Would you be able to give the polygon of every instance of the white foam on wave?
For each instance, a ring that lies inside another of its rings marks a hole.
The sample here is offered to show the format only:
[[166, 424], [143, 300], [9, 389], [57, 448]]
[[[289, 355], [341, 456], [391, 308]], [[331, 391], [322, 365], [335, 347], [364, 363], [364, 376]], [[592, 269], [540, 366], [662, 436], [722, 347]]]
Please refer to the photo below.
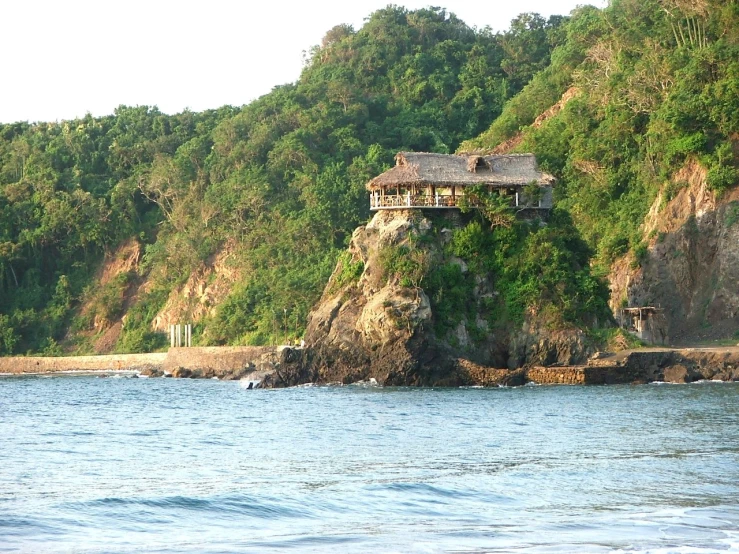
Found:
[[350, 386], [363, 387], [381, 387], [375, 378], [371, 378], [368, 380], [362, 380], [351, 383]]

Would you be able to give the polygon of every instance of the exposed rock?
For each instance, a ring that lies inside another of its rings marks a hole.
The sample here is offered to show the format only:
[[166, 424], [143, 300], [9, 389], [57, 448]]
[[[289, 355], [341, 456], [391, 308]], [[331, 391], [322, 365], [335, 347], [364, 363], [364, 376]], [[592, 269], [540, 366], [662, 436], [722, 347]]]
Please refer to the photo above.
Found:
[[236, 247], [234, 241], [229, 241], [213, 255], [199, 266], [190, 276], [185, 284], [174, 289], [170, 294], [164, 306], [155, 317], [152, 323], [152, 330], [166, 332], [171, 324], [180, 324], [184, 322], [196, 322], [208, 315], [213, 315], [218, 304], [231, 292], [233, 285], [239, 278], [239, 272], [233, 263]]
[[614, 263], [609, 278], [611, 285], [611, 306], [616, 314], [622, 305], [639, 306], [656, 306], [664, 308], [668, 344], [688, 344], [729, 337], [739, 329], [739, 227], [739, 188], [734, 188], [718, 200], [706, 184], [706, 170], [695, 161], [690, 161], [673, 178], [674, 183], [685, 185], [669, 202], [665, 202], [663, 190], [655, 200], [643, 225], [644, 237], [649, 246], [646, 258], [637, 268], [632, 256], [628, 255]]
[[135, 239], [129, 239], [119, 245], [112, 251], [106, 252], [103, 262], [96, 274], [95, 285], [90, 294], [83, 295], [82, 303], [79, 309], [81, 315], [85, 318], [90, 318], [92, 324], [90, 328], [80, 332], [81, 336], [94, 337], [93, 350], [96, 354], [108, 354], [114, 351], [124, 325], [125, 316], [121, 317], [117, 313], [109, 320], [109, 314], [100, 314], [100, 299], [98, 292], [108, 288], [110, 293], [115, 291], [120, 297], [123, 313], [127, 310], [133, 302], [137, 287], [137, 279], [133, 278], [137, 273], [142, 253], [142, 245]]
[[[324, 370], [320, 374], [316, 369], [328, 358], [316, 359], [316, 350], [297, 348], [241, 347], [176, 348], [165, 354], [137, 354], [105, 356], [59, 357], [0, 357], [0, 374], [49, 373], [71, 371], [92, 371], [96, 372], [137, 371], [144, 377], [215, 378], [227, 380], [240, 380], [256, 388], [293, 386], [305, 383], [352, 383], [383, 384], [370, 373], [389, 372], [385, 384], [432, 384], [436, 386], [519, 386], [531, 381], [541, 384], [609, 384], [663, 381], [682, 383], [704, 380], [739, 381], [739, 347], [672, 349], [644, 349], [590, 357], [586, 365], [531, 365], [513, 370], [482, 365], [465, 358], [451, 359], [445, 351], [443, 357], [432, 358], [433, 351], [423, 352], [418, 365], [407, 365], [416, 372], [404, 373], [393, 362], [393, 355], [401, 351], [396, 349], [386, 356], [377, 356], [377, 367], [340, 366], [332, 372]], [[336, 357], [343, 363], [348, 363], [351, 358]], [[408, 347], [408, 353], [416, 345], [412, 342]], [[412, 363], [413, 359], [405, 358], [404, 363]]]
[[691, 377], [689, 369], [685, 365], [679, 364], [675, 364], [664, 369], [662, 380], [666, 382], [681, 383], [691, 382]]
[[177, 378], [187, 378], [191, 376], [193, 372], [189, 369], [182, 367], [176, 367], [171, 373], [172, 377]]
[[583, 363], [594, 353], [595, 347], [586, 337], [582, 330], [574, 328], [552, 331], [526, 327], [512, 337], [511, 346], [511, 355], [509, 359], [509, 368], [513, 369], [528, 364], [535, 364], [544, 366], [555, 365], [575, 365]]
[[398, 276], [386, 275], [381, 253], [388, 248], [407, 246], [434, 263], [458, 264], [463, 273], [469, 271], [465, 261], [447, 254], [444, 245], [462, 222], [459, 213], [443, 214], [441, 231], [435, 234], [431, 221], [419, 210], [379, 211], [367, 226], [358, 228], [353, 234], [348, 251], [353, 262], [363, 262], [363, 272], [355, 282], [340, 284], [337, 278], [343, 273], [340, 260], [321, 299], [309, 316], [306, 334], [307, 350], [291, 370], [281, 367], [282, 382], [336, 382], [349, 383], [373, 379], [384, 385], [488, 385], [524, 383], [524, 373], [518, 369], [533, 362], [541, 365], [584, 363], [593, 350], [583, 333], [576, 329], [553, 332], [546, 329], [491, 329], [482, 313], [484, 300], [496, 294], [493, 284], [485, 275], [475, 275], [474, 293], [478, 305], [463, 309], [466, 313], [452, 331], [443, 336], [437, 336], [432, 304], [426, 292], [420, 288], [405, 286]]

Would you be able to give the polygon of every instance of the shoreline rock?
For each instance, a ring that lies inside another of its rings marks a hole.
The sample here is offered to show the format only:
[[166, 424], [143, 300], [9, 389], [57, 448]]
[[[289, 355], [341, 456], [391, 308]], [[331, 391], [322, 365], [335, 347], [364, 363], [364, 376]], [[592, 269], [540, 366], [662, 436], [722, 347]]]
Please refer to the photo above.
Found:
[[[428, 386], [441, 387], [478, 386], [519, 386], [531, 382], [539, 384], [597, 385], [608, 384], [640, 384], [654, 382], [687, 383], [704, 380], [739, 381], [739, 347], [668, 349], [641, 349], [616, 353], [598, 352], [583, 365], [534, 365], [513, 369], [488, 367], [463, 359], [451, 360], [443, 373], [427, 371], [426, 383], [397, 382], [398, 375], [391, 375], [391, 380], [379, 381], [370, 371], [356, 368], [346, 373], [341, 369], [315, 371], [321, 362], [314, 358], [320, 354], [311, 348], [301, 349], [286, 347], [217, 347], [199, 348], [172, 348], [169, 353], [134, 355], [43, 358], [0, 358], [0, 376], [49, 374], [122, 373], [138, 372], [143, 376], [199, 379], [246, 380], [253, 382], [252, 388], [279, 388], [310, 384], [328, 385], [333, 384], [373, 383], [386, 386]], [[343, 379], [333, 378], [343, 374]]]

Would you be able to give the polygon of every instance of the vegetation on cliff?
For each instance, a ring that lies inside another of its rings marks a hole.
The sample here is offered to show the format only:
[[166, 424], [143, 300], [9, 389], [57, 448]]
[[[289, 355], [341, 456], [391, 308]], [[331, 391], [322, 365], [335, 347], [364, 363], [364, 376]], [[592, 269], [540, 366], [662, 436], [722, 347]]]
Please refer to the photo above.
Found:
[[[125, 322], [118, 349], [137, 350], [157, 346], [156, 336], [149, 333], [151, 319], [173, 289], [228, 239], [235, 239], [237, 262], [243, 276], [228, 297], [199, 328], [197, 336], [207, 343], [264, 343], [300, 329], [354, 228], [369, 216], [363, 184], [386, 167], [397, 150], [451, 152], [465, 139], [482, 131], [539, 68], [546, 66], [563, 18], [520, 17], [509, 32], [498, 35], [472, 29], [440, 8], [414, 11], [393, 7], [375, 12], [359, 31], [343, 25], [328, 31], [321, 45], [313, 49], [299, 82], [280, 87], [246, 107], [166, 116], [153, 107], [119, 108], [113, 116], [45, 124], [16, 123], [0, 127], [0, 353], [54, 350], [71, 327], [76, 338], [92, 331], [94, 316], [121, 317], [125, 287], [119, 281], [100, 291], [92, 278], [104, 252], [133, 235], [146, 245], [138, 275], [123, 276], [120, 280], [147, 280]], [[75, 313], [78, 303], [92, 297], [104, 313]]]
[[[735, 150], [739, 120], [739, 3], [733, 0], [615, 0], [603, 11], [588, 7], [581, 8], [566, 28], [567, 39], [551, 53], [552, 65], [537, 74], [518, 96], [508, 102], [501, 115], [484, 134], [464, 144], [462, 149], [491, 148], [508, 140], [514, 151], [534, 152], [542, 166], [560, 178], [556, 192], [557, 206], [570, 213], [577, 227], [596, 254], [596, 267], [605, 275], [614, 259], [630, 250], [643, 259], [645, 250], [640, 226], [660, 189], [687, 160], [696, 159], [708, 169], [708, 185], [719, 195], [739, 183]], [[568, 91], [569, 100], [560, 111], [542, 122], [533, 121]], [[667, 190], [668, 202], [685, 183], [678, 183]]]
[[[519, 16], [504, 34], [472, 29], [452, 15], [437, 8], [413, 11], [393, 6], [374, 13], [360, 30], [337, 25], [310, 54], [301, 77], [244, 107], [166, 115], [151, 107], [121, 107], [111, 116], [53, 123], [14, 123], [0, 126], [0, 354], [90, 349], [96, 334], [125, 317], [114, 347], [121, 351], [142, 351], [162, 346], [163, 336], [150, 330], [153, 318], [195, 271], [227, 246], [238, 272], [228, 293], [196, 325], [196, 341], [205, 344], [264, 344], [300, 333], [353, 229], [370, 216], [363, 184], [386, 168], [398, 150], [452, 152], [458, 149], [489, 148], [522, 132], [517, 149], [535, 151], [543, 167], [560, 177], [556, 210], [546, 228], [521, 223], [492, 230], [478, 222], [455, 234], [456, 256], [494, 276], [504, 300], [494, 312], [518, 322], [527, 310], [551, 312], [552, 320], [586, 324], [602, 316], [606, 295], [603, 283], [589, 274], [590, 252], [595, 252], [601, 276], [612, 258], [641, 244], [638, 227], [664, 178], [688, 157], [698, 157], [709, 169], [710, 185], [720, 192], [736, 182], [735, 156], [730, 144], [739, 125], [738, 9], [736, 1], [698, 0], [615, 0], [604, 10], [583, 6], [568, 17]], [[104, 254], [133, 239], [143, 247], [139, 263], [103, 284], [96, 279]], [[445, 327], [454, 325], [454, 306], [465, 294], [438, 286], [454, 268], [432, 267], [409, 279], [426, 279], [439, 310], [449, 313]], [[538, 125], [526, 127], [574, 86], [578, 92], [557, 114]], [[346, 265], [347, 283], [361, 273], [362, 267]]]

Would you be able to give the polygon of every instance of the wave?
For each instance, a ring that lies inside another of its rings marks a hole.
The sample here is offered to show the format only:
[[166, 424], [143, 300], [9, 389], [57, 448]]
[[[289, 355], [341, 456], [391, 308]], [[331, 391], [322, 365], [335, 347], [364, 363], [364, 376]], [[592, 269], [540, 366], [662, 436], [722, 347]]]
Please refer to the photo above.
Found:
[[289, 505], [284, 501], [269, 500], [249, 495], [234, 495], [207, 497], [182, 496], [180, 495], [156, 498], [133, 498], [111, 497], [67, 504], [69, 508], [74, 509], [94, 511], [102, 509], [107, 512], [112, 508], [117, 510], [120, 517], [130, 517], [132, 512], [136, 512], [145, 508], [148, 515], [150, 510], [163, 510], [168, 514], [180, 512], [207, 512], [211, 514], [237, 514], [266, 519], [310, 517], [310, 513], [306, 509]]

